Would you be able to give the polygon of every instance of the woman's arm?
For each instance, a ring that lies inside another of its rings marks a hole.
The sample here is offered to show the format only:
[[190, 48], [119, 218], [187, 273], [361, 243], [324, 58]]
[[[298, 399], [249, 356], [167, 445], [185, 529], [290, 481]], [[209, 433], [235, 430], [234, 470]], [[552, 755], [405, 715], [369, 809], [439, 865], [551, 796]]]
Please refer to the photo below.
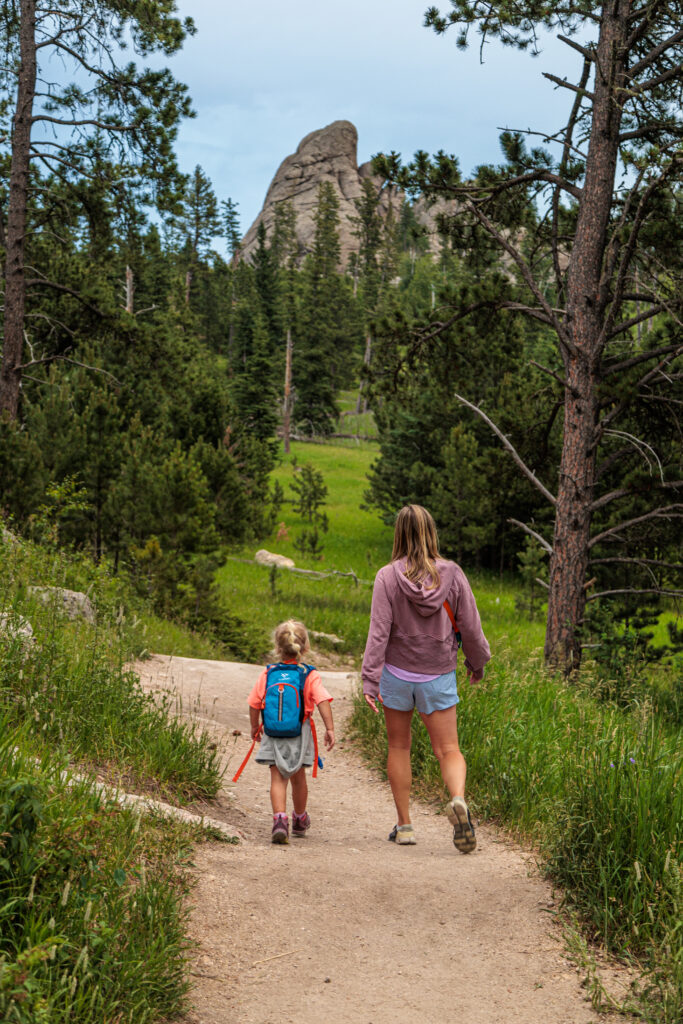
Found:
[[454, 613], [462, 639], [462, 645], [465, 656], [465, 665], [471, 682], [481, 681], [484, 675], [484, 667], [491, 657], [490, 649], [482, 628], [479, 614], [474, 596], [470, 585], [463, 571], [459, 567], [454, 581], [456, 590], [454, 607]]
[[379, 694], [379, 685], [385, 658], [385, 653], [391, 630], [393, 615], [390, 601], [386, 589], [385, 583], [380, 571], [376, 576], [373, 592], [370, 624], [361, 673], [365, 699], [371, 708], [377, 713], [376, 700]]

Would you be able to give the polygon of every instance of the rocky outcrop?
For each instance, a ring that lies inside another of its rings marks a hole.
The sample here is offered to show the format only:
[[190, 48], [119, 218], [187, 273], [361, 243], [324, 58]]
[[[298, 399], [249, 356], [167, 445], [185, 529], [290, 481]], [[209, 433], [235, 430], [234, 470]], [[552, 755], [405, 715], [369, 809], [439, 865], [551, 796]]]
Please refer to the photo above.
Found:
[[[275, 218], [275, 209], [280, 202], [291, 201], [296, 214], [296, 229], [301, 257], [312, 250], [315, 230], [314, 219], [319, 183], [329, 182], [334, 186], [340, 201], [340, 223], [341, 267], [346, 270], [350, 253], [358, 249], [358, 241], [353, 235], [354, 226], [351, 218], [358, 216], [354, 201], [361, 197], [362, 181], [372, 176], [371, 163], [357, 164], [357, 130], [350, 121], [340, 120], [307, 135], [298, 146], [296, 151], [282, 162], [268, 190], [262, 210], [245, 235], [241, 247], [241, 256], [250, 257], [256, 248], [258, 225], [263, 222], [270, 236]], [[399, 214], [402, 197], [395, 189], [383, 192], [380, 202], [380, 211], [385, 217], [391, 205], [395, 216]], [[378, 190], [382, 181], [376, 179]]]
[[44, 604], [48, 605], [53, 604], [70, 620], [82, 618], [91, 623], [95, 623], [95, 612], [92, 603], [87, 595], [81, 592], [76, 592], [68, 589], [48, 586], [33, 586], [28, 588], [30, 593]]

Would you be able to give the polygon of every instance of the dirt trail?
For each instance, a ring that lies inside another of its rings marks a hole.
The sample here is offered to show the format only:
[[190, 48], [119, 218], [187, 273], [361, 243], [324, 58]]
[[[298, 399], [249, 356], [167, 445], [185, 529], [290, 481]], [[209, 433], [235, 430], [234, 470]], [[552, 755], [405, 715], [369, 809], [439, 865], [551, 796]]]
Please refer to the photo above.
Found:
[[[415, 805], [413, 818], [419, 845], [399, 848], [385, 840], [395, 818], [389, 787], [366, 768], [344, 741], [353, 677], [346, 673], [322, 671], [325, 684], [333, 695], [338, 745], [325, 759], [325, 769], [309, 785], [312, 826], [309, 836], [278, 847], [270, 844], [269, 772], [251, 760], [237, 786], [227, 783], [219, 802], [205, 812], [234, 824], [244, 838], [239, 846], [206, 844], [196, 851], [197, 886], [194, 892], [191, 930], [201, 947], [194, 966], [191, 1024], [413, 1024], [442, 1024], [458, 1019], [473, 1024], [581, 1024], [603, 1020], [591, 1010], [575, 970], [564, 957], [561, 936], [552, 916], [552, 894], [533, 868], [532, 859], [492, 829], [479, 825], [477, 852], [463, 857], [452, 845], [447, 819], [427, 806]], [[260, 669], [246, 665], [157, 656], [139, 667], [145, 686], [175, 688], [229, 744], [231, 775], [249, 747], [249, 729], [246, 696]]]

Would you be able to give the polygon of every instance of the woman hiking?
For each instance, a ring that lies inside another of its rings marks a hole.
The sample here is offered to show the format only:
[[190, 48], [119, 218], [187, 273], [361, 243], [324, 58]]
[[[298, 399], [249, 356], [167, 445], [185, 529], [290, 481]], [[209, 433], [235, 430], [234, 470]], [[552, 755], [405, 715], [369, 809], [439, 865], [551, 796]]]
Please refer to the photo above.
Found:
[[461, 636], [469, 682], [481, 681], [490, 653], [472, 591], [463, 571], [456, 563], [440, 558], [436, 525], [430, 513], [420, 505], [406, 505], [397, 515], [391, 562], [378, 571], [374, 585], [369, 633], [362, 668], [363, 693], [369, 706], [378, 713], [377, 700], [382, 704], [388, 736], [388, 775], [396, 807], [397, 823], [388, 838], [401, 845], [414, 845], [416, 840], [410, 817], [411, 763], [411, 721], [415, 707], [423, 719], [450, 798], [445, 811], [453, 827], [453, 843], [461, 853], [470, 853], [477, 845], [465, 794], [466, 763], [458, 744], [456, 705], [458, 701], [455, 670], [458, 645], [455, 623]]

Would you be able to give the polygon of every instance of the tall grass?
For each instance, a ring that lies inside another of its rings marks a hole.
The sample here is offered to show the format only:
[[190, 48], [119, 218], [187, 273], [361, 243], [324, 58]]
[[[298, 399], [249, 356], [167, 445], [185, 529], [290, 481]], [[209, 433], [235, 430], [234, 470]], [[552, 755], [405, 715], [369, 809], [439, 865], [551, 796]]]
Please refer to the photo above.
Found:
[[[548, 676], [541, 667], [522, 666], [501, 657], [480, 686], [463, 685], [459, 714], [459, 735], [468, 764], [468, 797], [477, 812], [528, 838], [538, 847], [550, 876], [559, 884], [591, 935], [617, 954], [635, 956], [655, 970], [666, 964], [656, 977], [665, 980], [669, 1010], [661, 1019], [673, 1022], [683, 1007], [680, 970], [681, 860], [683, 837], [683, 791], [681, 773], [682, 737], [650, 717], [630, 714], [598, 703]], [[438, 766], [422, 723], [414, 722], [413, 767], [416, 780], [426, 796], [445, 798]], [[352, 723], [364, 751], [381, 767], [386, 750], [383, 721], [368, 712], [361, 698], [357, 699]]]
[[[137, 642], [135, 621], [129, 625], [123, 605], [113, 607], [105, 589], [112, 584], [95, 569], [89, 587], [97, 612], [96, 624], [66, 620], [56, 605], [42, 605], [27, 589], [29, 583], [45, 583], [46, 552], [25, 544], [20, 553], [0, 550], [0, 608], [17, 621], [20, 616], [32, 623], [34, 639], [28, 644], [17, 635], [0, 634], [0, 705], [13, 725], [30, 721], [36, 750], [45, 745], [63, 748], [72, 760], [109, 769], [126, 776], [131, 785], [154, 784], [180, 799], [213, 796], [221, 783], [219, 756], [207, 732], [177, 718], [175, 700], [169, 695], [156, 698], [142, 690], [136, 675], [125, 666]], [[69, 562], [64, 554], [55, 556], [51, 566]]]
[[[218, 755], [207, 733], [178, 719], [172, 697], [154, 699], [125, 665], [144, 643], [139, 604], [120, 581], [81, 557], [27, 543], [0, 546], [0, 609], [6, 618], [0, 631], [0, 1019], [15, 1024], [148, 1024], [179, 1015], [187, 986], [186, 898], [192, 844], [203, 837], [202, 830], [136, 813], [108, 802], [88, 781], [88, 769], [115, 776], [130, 788], [152, 788], [177, 801], [216, 794], [221, 778]], [[56, 603], [44, 605], [30, 592], [31, 585], [67, 587], [88, 592], [96, 611], [96, 623], [67, 620]], [[25, 639], [15, 627], [30, 620], [34, 639]]]
[[128, 809], [108, 804], [87, 782], [70, 780], [62, 763], [47, 754], [40, 765], [19, 751], [27, 739], [25, 730], [15, 731], [6, 718], [0, 718], [0, 900], [0, 1019], [17, 1024], [90, 1024], [94, 1021], [139, 1024], [165, 1019], [180, 1012], [187, 987], [186, 895], [189, 887], [188, 869], [191, 844], [200, 838], [200, 833], [171, 822], [142, 817]]

